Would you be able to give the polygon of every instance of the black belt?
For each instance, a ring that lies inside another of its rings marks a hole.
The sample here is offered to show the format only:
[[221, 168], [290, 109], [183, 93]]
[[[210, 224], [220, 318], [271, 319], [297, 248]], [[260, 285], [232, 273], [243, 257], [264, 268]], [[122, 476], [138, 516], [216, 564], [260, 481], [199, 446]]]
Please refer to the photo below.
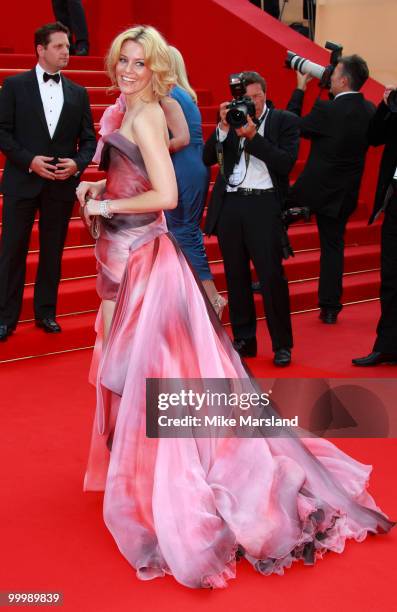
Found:
[[[237, 188], [237, 194], [245, 196], [249, 196], [251, 195], [258, 196], [263, 195], [267, 193], [274, 193], [276, 189], [272, 188], [266, 189], [244, 188]], [[234, 192], [230, 192], [228, 193], [232, 193]]]

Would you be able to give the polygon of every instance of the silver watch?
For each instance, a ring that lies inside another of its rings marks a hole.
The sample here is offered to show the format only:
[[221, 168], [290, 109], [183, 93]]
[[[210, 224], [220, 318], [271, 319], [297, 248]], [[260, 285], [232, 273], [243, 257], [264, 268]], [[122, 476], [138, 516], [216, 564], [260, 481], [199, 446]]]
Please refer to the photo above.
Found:
[[107, 219], [111, 219], [113, 217], [113, 213], [110, 210], [109, 206], [110, 200], [101, 200], [99, 206], [99, 215]]

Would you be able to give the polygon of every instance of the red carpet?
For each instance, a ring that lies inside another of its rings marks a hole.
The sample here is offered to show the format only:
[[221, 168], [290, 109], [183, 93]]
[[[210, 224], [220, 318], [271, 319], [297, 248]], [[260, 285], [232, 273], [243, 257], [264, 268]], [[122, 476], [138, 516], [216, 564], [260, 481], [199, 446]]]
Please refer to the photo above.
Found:
[[[86, 383], [91, 351], [82, 351], [63, 355], [0, 365], [2, 443], [0, 449], [2, 472], [1, 538], [3, 555], [0, 590], [63, 591], [65, 599], [62, 609], [68, 612], [126, 612], [141, 606], [149, 612], [159, 609], [172, 612], [191, 610], [250, 610], [303, 611], [311, 604], [322, 611], [379, 610], [387, 612], [395, 609], [391, 602], [394, 590], [396, 531], [387, 536], [370, 537], [362, 544], [349, 542], [343, 555], [329, 554], [313, 568], [297, 564], [283, 576], [262, 577], [243, 561], [239, 563], [237, 579], [223, 592], [191, 591], [180, 586], [170, 577], [142, 584], [119, 553], [101, 518], [101, 494], [83, 493], [82, 487], [95, 399], [93, 389]], [[349, 367], [349, 357], [368, 351], [372, 322], [368, 315], [368, 306], [353, 306], [345, 309], [337, 327], [325, 327], [318, 322], [316, 313], [295, 316], [293, 321], [297, 346], [292, 367], [277, 373], [290, 376], [363, 375], [394, 376], [397, 370], [389, 366], [362, 371]], [[370, 489], [377, 501], [390, 516], [397, 517], [397, 496], [395, 484], [396, 440], [342, 440], [337, 444], [358, 459], [375, 467]], [[257, 375], [273, 375], [270, 349], [260, 322], [260, 357], [249, 364]], [[320, 329], [322, 342], [318, 342]]]

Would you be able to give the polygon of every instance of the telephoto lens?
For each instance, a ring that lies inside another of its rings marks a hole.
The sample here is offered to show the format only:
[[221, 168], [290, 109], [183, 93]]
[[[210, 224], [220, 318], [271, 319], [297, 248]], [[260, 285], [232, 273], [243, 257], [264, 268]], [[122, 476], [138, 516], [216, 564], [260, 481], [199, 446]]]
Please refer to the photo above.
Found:
[[300, 56], [292, 51], [287, 51], [286, 66], [303, 74], [309, 74], [314, 77], [320, 80], [322, 79], [326, 67], [313, 62], [305, 58]]

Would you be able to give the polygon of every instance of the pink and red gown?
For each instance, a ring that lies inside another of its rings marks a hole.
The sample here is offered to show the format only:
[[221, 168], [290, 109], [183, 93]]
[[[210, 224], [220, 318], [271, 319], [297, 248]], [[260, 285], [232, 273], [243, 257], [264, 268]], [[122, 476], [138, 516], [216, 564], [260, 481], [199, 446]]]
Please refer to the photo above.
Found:
[[[171, 574], [181, 583], [189, 587], [223, 587], [235, 574], [236, 556], [243, 555], [262, 574], [281, 573], [297, 559], [311, 564], [328, 550], [342, 552], [347, 538], [362, 541], [368, 533], [387, 532], [393, 524], [378, 508], [366, 490], [371, 468], [358, 462], [324, 439], [315, 438], [195, 439], [148, 439], [145, 435], [145, 378], [248, 378], [247, 372], [194, 277], [188, 263], [168, 232], [163, 212], [138, 214], [120, 214], [102, 222], [102, 232], [96, 246], [98, 265], [98, 291], [101, 298], [117, 302], [108, 340], [102, 348], [99, 313], [98, 336], [91, 374], [97, 386], [97, 409], [85, 482], [85, 490], [104, 490], [104, 519], [121, 552], [143, 580]], [[151, 188], [139, 148], [117, 131], [105, 137], [102, 164], [108, 171], [105, 198], [113, 199], [132, 196]]]

